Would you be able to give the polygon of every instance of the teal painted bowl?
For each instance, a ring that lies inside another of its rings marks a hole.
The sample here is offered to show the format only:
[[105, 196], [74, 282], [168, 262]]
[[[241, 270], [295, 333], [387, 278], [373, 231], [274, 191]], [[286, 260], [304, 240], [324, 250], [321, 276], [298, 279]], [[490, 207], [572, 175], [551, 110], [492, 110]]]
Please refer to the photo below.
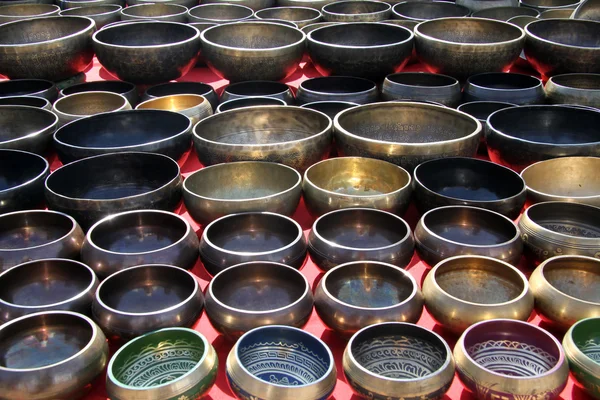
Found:
[[108, 397], [112, 400], [190, 400], [197, 399], [208, 392], [216, 380], [218, 360], [216, 351], [203, 335], [191, 329], [183, 328], [165, 328], [139, 337], [129, 342], [115, 353], [108, 365], [106, 386]]
[[600, 317], [582, 319], [573, 325], [564, 337], [563, 344], [566, 356], [568, 360], [571, 373], [577, 384], [588, 392], [594, 399], [600, 399]]

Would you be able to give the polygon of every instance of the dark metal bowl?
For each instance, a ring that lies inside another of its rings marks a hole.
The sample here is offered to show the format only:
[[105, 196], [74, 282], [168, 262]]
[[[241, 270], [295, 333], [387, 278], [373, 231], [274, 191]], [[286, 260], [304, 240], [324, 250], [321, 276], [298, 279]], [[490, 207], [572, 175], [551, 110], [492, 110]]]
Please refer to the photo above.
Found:
[[289, 105], [293, 105], [295, 101], [294, 95], [290, 87], [284, 83], [271, 81], [245, 81], [225, 86], [221, 95], [221, 103], [230, 100], [251, 97], [270, 97], [282, 100]]
[[350, 1], [337, 1], [327, 4], [322, 8], [322, 12], [324, 20], [330, 22], [376, 22], [388, 19], [391, 15], [391, 5], [380, 1], [369, 0], [359, 1]]
[[36, 154], [15, 150], [2, 150], [0, 152], [0, 213], [37, 208], [43, 205], [44, 201], [44, 182], [49, 173], [49, 164], [44, 158]]
[[0, 106], [6, 105], [11, 106], [25, 106], [39, 108], [50, 111], [52, 108], [52, 104], [46, 99], [42, 97], [27, 96], [18, 96], [0, 97]]
[[430, 1], [426, 2], [412, 1], [404, 1], [394, 5], [392, 9], [393, 18], [403, 20], [413, 20], [421, 22], [427, 20], [452, 17], [466, 17], [470, 15], [471, 11], [466, 7], [454, 3], [443, 1]]
[[108, 4], [104, 5], [101, 5], [86, 7], [71, 8], [60, 12], [60, 16], [83, 16], [91, 18], [96, 24], [96, 29], [98, 30], [110, 23], [120, 21], [122, 8], [120, 5], [112, 4]]
[[0, 24], [27, 19], [38, 18], [58, 15], [60, 9], [57, 5], [51, 4], [15, 4], [13, 5], [0, 6]]
[[379, 98], [379, 91], [375, 83], [366, 79], [354, 77], [343, 77], [334, 76], [330, 77], [319, 77], [307, 79], [299, 84], [297, 94], [297, 100], [298, 104], [302, 104], [319, 101], [340, 101], [351, 102], [359, 104], [364, 104], [376, 102]]
[[180, 82], [172, 82], [156, 85], [148, 88], [142, 97], [142, 102], [153, 98], [181, 94], [191, 94], [202, 95], [210, 102], [214, 110], [216, 109], [219, 103], [218, 97], [212, 86], [201, 82], [187, 82], [184, 81]]
[[481, 10], [473, 13], [471, 17], [478, 18], [485, 18], [498, 20], [503, 21], [507, 21], [514, 17], [523, 16], [530, 16], [535, 18], [539, 16], [540, 12], [532, 8], [524, 7], [515, 7], [509, 6], [507, 7], [494, 7]]
[[256, 11], [266, 8], [273, 7], [275, 3], [275, 0], [205, 0], [201, 3], [206, 4], [214, 4], [212, 3], [221, 4], [225, 3], [232, 4], [239, 4], [250, 8]]
[[13, 79], [11, 80], [7, 80], [0, 82], [0, 97], [17, 96], [29, 96], [45, 98], [52, 104], [58, 97], [58, 90], [55, 84], [51, 81], [39, 79]]
[[21, 150], [44, 155], [51, 141], [58, 124], [58, 117], [50, 111], [28, 106], [0, 106], [0, 149], [8, 149]]
[[517, 105], [540, 104], [545, 103], [545, 96], [544, 87], [541, 80], [535, 77], [528, 75], [513, 73], [483, 73], [469, 77], [463, 89], [463, 97], [465, 102], [478, 101], [494, 101], [511, 103]]
[[301, 107], [319, 111], [325, 114], [333, 120], [337, 114], [341, 113], [340, 112], [358, 105], [359, 104], [351, 102], [343, 101], [315, 101], [317, 102], [305, 103]]
[[548, 102], [552, 104], [574, 104], [598, 108], [600, 108], [600, 74], [590, 74], [578, 73], [576, 74], [568, 74], [556, 75], [550, 78], [546, 83], [545, 89]]
[[246, 97], [238, 98], [222, 102], [216, 109], [215, 112], [216, 113], [242, 108], [261, 106], [287, 106], [286, 102], [278, 98], [270, 97], [256, 96], [258, 97]]
[[299, 28], [321, 21], [322, 16], [320, 11], [313, 8], [305, 7], [298, 7], [296, 6], [286, 7], [279, 6], [260, 10], [255, 13], [255, 17], [260, 20], [265, 19], [273, 19], [294, 22], [297, 26]]
[[59, 94], [61, 97], [78, 93], [94, 91], [112, 92], [123, 95], [128, 101], [133, 108], [139, 103], [139, 98], [136, 86], [132, 83], [121, 81], [95, 81], [93, 82], [86, 82], [70, 86], [61, 90]]
[[198, 5], [198, 0], [127, 0], [127, 5], [132, 6], [142, 4], [150, 4], [154, 3], [163, 4], [175, 4], [184, 6], [189, 9], [194, 7]]
[[219, 24], [244, 20], [251, 18], [254, 12], [251, 8], [237, 4], [202, 4], [189, 9], [187, 15], [188, 22], [192, 23], [196, 22], [213, 23], [219, 23]]
[[125, 21], [130, 20], [143, 20], [150, 19], [154, 21], [169, 22], [186, 23], [188, 20], [187, 16], [188, 10], [186, 7], [171, 3], [153, 3], [151, 4], [142, 4], [131, 6], [121, 10], [121, 20]]
[[[450, 107], [455, 107], [459, 104], [461, 97], [461, 84], [454, 78], [446, 75], [418, 72], [404, 72], [388, 75], [385, 79], [382, 86], [382, 99], [386, 101], [399, 100], [430, 101], [434, 101]], [[416, 1], [414, 4], [423, 4]]]
[[317, 10], [321, 10], [323, 6], [332, 2], [336, 0], [277, 0], [276, 2], [277, 6], [283, 6], [287, 7], [292, 6], [299, 6], [313, 8]]

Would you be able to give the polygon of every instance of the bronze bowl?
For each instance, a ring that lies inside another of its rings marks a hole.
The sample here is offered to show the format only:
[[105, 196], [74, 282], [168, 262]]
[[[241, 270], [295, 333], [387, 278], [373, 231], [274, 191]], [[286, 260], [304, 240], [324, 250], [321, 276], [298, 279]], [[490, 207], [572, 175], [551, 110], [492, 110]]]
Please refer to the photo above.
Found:
[[540, 12], [532, 8], [516, 6], [506, 6], [502, 7], [494, 7], [481, 10], [473, 13], [471, 17], [478, 18], [485, 18], [498, 20], [503, 21], [507, 21], [514, 17], [523, 16], [530, 16], [536, 18], [540, 16]]
[[230, 100], [223, 102], [216, 108], [215, 113], [223, 112], [240, 108], [246, 108], [260, 106], [286, 106], [285, 101], [272, 97], [257, 96], [255, 97], [246, 97], [238, 98]]
[[559, 342], [547, 331], [522, 321], [502, 319], [495, 319], [477, 323], [466, 330], [459, 339], [454, 349], [454, 355], [458, 375], [465, 387], [475, 395], [477, 399], [487, 400], [497, 398], [507, 398], [511, 399], [536, 397], [551, 400], [556, 400], [567, 384], [569, 371], [564, 352]]
[[600, 108], [600, 74], [569, 74], [555, 75], [548, 80], [545, 87], [546, 94], [548, 102], [552, 104], [574, 104]]
[[589, 318], [578, 322], [572, 326], [563, 339], [563, 345], [566, 356], [569, 362], [571, 372], [576, 384], [586, 390], [589, 395], [596, 399], [600, 399], [600, 365], [598, 348], [600, 336], [600, 318]]
[[94, 81], [92, 82], [86, 82], [73, 85], [61, 90], [59, 94], [60, 97], [72, 95], [78, 93], [91, 92], [99, 91], [116, 93], [124, 96], [133, 108], [139, 103], [139, 98], [137, 88], [134, 84], [122, 81]]
[[46, 110], [51, 111], [52, 105], [48, 100], [42, 97], [27, 96], [23, 95], [24, 96], [16, 96], [0, 97], [0, 106], [4, 105], [13, 106], [26, 106], [38, 108]]
[[61, 8], [56, 5], [52, 4], [16, 4], [12, 5], [0, 6], [0, 25], [9, 22], [17, 21], [25, 19], [29, 19], [52, 16], [57, 16]]
[[151, 4], [140, 4], [128, 7], [121, 10], [121, 20], [125, 21], [132, 20], [143, 20], [150, 19], [154, 21], [171, 22], [184, 23], [188, 22], [187, 14], [188, 10], [186, 7], [171, 3], [153, 3]]
[[338, 209], [359, 207], [379, 209], [401, 215], [406, 211], [410, 202], [412, 192], [411, 175], [400, 167], [382, 160], [358, 157], [342, 157], [328, 159], [315, 164], [305, 172], [303, 181], [304, 201], [309, 212], [314, 216], [319, 216]]
[[479, 256], [454, 256], [446, 259], [437, 264], [428, 274], [422, 285], [426, 308], [436, 322], [453, 333], [460, 334], [470, 326], [480, 321], [499, 318], [514, 319], [527, 321], [530, 316], [534, 306], [534, 295], [524, 274], [512, 265], [494, 258]]
[[281, 20], [294, 22], [298, 28], [302, 28], [305, 26], [321, 21], [322, 17], [321, 12], [313, 8], [293, 6], [283, 6], [279, 5], [278, 7], [268, 8], [260, 10], [255, 13], [255, 17], [260, 20], [267, 19]]
[[224, 88], [221, 97], [221, 102], [223, 102], [234, 99], [253, 97], [270, 97], [282, 100], [289, 105], [293, 105], [295, 101], [294, 95], [290, 87], [284, 83], [271, 81], [246, 81], [228, 85]]
[[309, 283], [302, 273], [291, 267], [278, 263], [257, 261], [239, 264], [226, 269], [214, 276], [207, 289], [205, 303], [206, 313], [213, 327], [229, 339], [234, 341], [247, 331], [261, 326], [272, 325], [286, 325], [300, 328], [304, 327], [312, 313], [313, 307], [313, 297]]
[[40, 79], [11, 79], [11, 80], [0, 81], [0, 98], [11, 96], [29, 96], [45, 98], [52, 103], [58, 98], [58, 90], [54, 82]]
[[52, 112], [58, 116], [59, 120], [58, 125], [62, 126], [70, 122], [86, 117], [103, 113], [131, 110], [131, 106], [125, 97], [119, 94], [111, 92], [83, 92], [59, 98], [53, 105]]
[[337, 1], [328, 4], [323, 7], [321, 12], [325, 21], [330, 22], [378, 22], [388, 19], [391, 15], [391, 5], [380, 1], [369, 0], [359, 1], [346, 0], [342, 1]]
[[318, 218], [314, 223], [308, 238], [308, 249], [312, 260], [320, 269], [326, 271], [340, 264], [355, 261], [377, 261], [389, 263], [404, 269], [410, 262], [414, 251], [414, 239], [409, 226], [403, 219], [391, 213], [379, 210], [363, 208], [348, 208], [330, 212]]
[[298, 104], [302, 104], [319, 101], [345, 101], [360, 104], [364, 104], [376, 102], [379, 98], [379, 91], [375, 83], [366, 79], [354, 77], [344, 77], [332, 76], [330, 77], [318, 77], [308, 79], [300, 83], [297, 93], [297, 100]]
[[161, 328], [172, 327], [191, 327], [201, 315], [204, 301], [200, 286], [195, 276], [189, 272], [174, 266], [153, 264], [131, 267], [114, 273], [100, 283], [92, 307], [93, 317], [109, 339], [131, 339], [141, 335]]
[[163, 110], [175, 112], [183, 115], [190, 119], [192, 124], [193, 125], [212, 114], [212, 106], [208, 100], [203, 96], [191, 94], [178, 94], [147, 100], [136, 106], [136, 110], [143, 110], [147, 109], [154, 110]]
[[544, 87], [541, 80], [535, 77], [529, 75], [514, 73], [484, 73], [475, 75], [468, 78], [463, 90], [463, 98], [465, 102], [478, 101], [494, 101], [511, 103], [517, 105], [540, 104], [545, 102], [545, 96]]
[[[356, 103], [344, 101], [314, 101], [316, 102], [306, 103], [301, 106], [301, 107], [310, 109], [321, 112], [325, 114], [333, 120], [337, 114], [346, 109], [359, 105]], [[0, 103], [1, 105], [1, 98]]]
[[424, 299], [416, 281], [409, 272], [390, 264], [372, 261], [357, 261], [343, 264], [333, 268], [326, 273], [320, 281], [315, 291], [315, 308], [320, 318], [327, 327], [343, 337], [350, 337], [358, 331], [367, 326], [384, 322], [405, 322], [416, 323], [422, 315]]
[[434, 399], [443, 398], [453, 381], [455, 370], [455, 363], [449, 346], [441, 336], [425, 328], [409, 323], [394, 322], [373, 325], [366, 327], [355, 334], [348, 343], [343, 354], [342, 366], [347, 382], [358, 396], [368, 399]]
[[487, 256], [502, 260], [514, 265], [519, 263], [523, 248], [519, 230], [513, 221], [498, 213], [484, 209], [465, 206], [447, 206], [434, 209], [425, 213], [419, 221], [414, 232], [417, 250], [422, 260], [432, 267], [441, 261], [450, 257], [460, 255], [476, 255]]
[[58, 125], [58, 117], [50, 111], [28, 106], [0, 106], [0, 149], [6, 149], [21, 150], [38, 154], [44, 155], [49, 145], [52, 141], [52, 137]]
[[[454, 78], [446, 75], [418, 72], [400, 72], [402, 73], [391, 74], [386, 77], [382, 86], [382, 99], [386, 101], [398, 100], [429, 101], [434, 101], [450, 107], [456, 107], [459, 103], [461, 99], [461, 87], [459, 82]], [[413, 4], [421, 5], [420, 1]]]
[[91, 18], [96, 24], [96, 29], [100, 29], [110, 23], [120, 21], [122, 6], [115, 4], [108, 4], [104, 5], [100, 5], [87, 7], [80, 7], [64, 10], [60, 12], [60, 16], [83, 16]]
[[187, 15], [188, 22], [192, 23], [196, 22], [211, 23], [216, 23], [220, 24], [230, 22], [240, 21], [248, 19], [252, 17], [254, 13], [253, 10], [245, 6], [237, 4], [202, 4], [189, 9]]
[[44, 204], [44, 182], [49, 173], [49, 163], [41, 156], [27, 152], [15, 150], [0, 150], [0, 213], [5, 213], [22, 210], [37, 208]]
[[267, 211], [290, 216], [295, 212], [302, 194], [302, 179], [300, 174], [293, 168], [280, 164], [256, 161], [242, 161], [219, 164], [201, 169], [189, 175], [185, 180], [183, 186], [183, 196], [186, 207], [191, 217], [200, 224], [205, 225], [225, 215], [243, 212], [254, 212]]
[[444, 1], [430, 1], [426, 2], [410, 1], [403, 1], [394, 5], [392, 9], [393, 18], [403, 20], [414, 20], [420, 22], [427, 20], [452, 17], [466, 17], [470, 15], [471, 11], [467, 8], [457, 4]]
[[180, 82], [170, 82], [153, 86], [147, 89], [142, 98], [142, 102], [153, 98], [179, 94], [191, 94], [200, 95], [206, 98], [211, 104], [214, 111], [219, 103], [218, 97], [212, 86], [201, 82], [187, 82], [184, 81]]

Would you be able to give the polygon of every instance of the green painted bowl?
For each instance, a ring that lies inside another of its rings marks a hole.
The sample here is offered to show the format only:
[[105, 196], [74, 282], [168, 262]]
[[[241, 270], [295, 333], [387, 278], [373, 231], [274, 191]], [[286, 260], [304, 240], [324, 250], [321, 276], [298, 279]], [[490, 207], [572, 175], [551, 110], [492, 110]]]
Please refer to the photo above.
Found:
[[106, 387], [108, 396], [111, 400], [193, 400], [199, 398], [210, 390], [216, 379], [218, 364], [217, 354], [212, 346], [202, 334], [191, 329], [183, 328], [165, 328], [139, 337], [129, 342], [116, 352], [110, 361], [108, 366]]
[[600, 399], [600, 317], [582, 319], [573, 325], [566, 334], [563, 341], [563, 345], [569, 364], [571, 372], [578, 385], [586, 390], [594, 399]]

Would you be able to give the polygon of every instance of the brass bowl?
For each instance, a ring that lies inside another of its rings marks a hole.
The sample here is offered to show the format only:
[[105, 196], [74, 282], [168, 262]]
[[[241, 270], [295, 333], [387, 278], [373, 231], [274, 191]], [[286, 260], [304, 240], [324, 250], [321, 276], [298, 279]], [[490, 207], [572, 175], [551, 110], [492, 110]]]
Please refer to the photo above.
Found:
[[[58, 97], [58, 90], [54, 82], [40, 79], [12, 79], [10, 80], [5, 80], [0, 82], [0, 98], [11, 96], [29, 96], [45, 98], [52, 104]], [[14, 2], [19, 0], [10, 0]]]
[[433, 19], [453, 17], [468, 17], [472, 12], [467, 8], [461, 5], [456, 4], [443, 1], [420, 2], [416, 1], [403, 1], [394, 5], [392, 9], [393, 18], [403, 20], [412, 20], [420, 22]]
[[574, 10], [573, 8], [562, 8], [560, 9], [551, 9], [543, 11], [538, 18], [543, 20], [546, 19], [569, 19]]
[[478, 322], [466, 330], [459, 339], [454, 349], [454, 355], [458, 375], [465, 387], [479, 399], [508, 398], [529, 398], [535, 396], [550, 400], [556, 400], [565, 387], [568, 379], [569, 371], [564, 352], [559, 342], [547, 331], [522, 321], [501, 319]]
[[213, 327], [229, 339], [235, 341], [244, 333], [257, 327], [269, 325], [283, 325], [301, 328], [306, 324], [312, 313], [313, 307], [313, 297], [309, 283], [302, 273], [291, 267], [278, 263], [257, 261], [239, 264], [226, 269], [217, 274], [210, 282], [206, 292], [205, 306], [207, 315]]
[[98, 30], [110, 23], [120, 21], [121, 17], [120, 11], [122, 10], [122, 6], [115, 4], [108, 4], [104, 5], [100, 5], [87, 7], [78, 7], [60, 11], [60, 16], [83, 16], [91, 18], [96, 24], [96, 29]]
[[442, 399], [452, 383], [454, 377], [455, 365], [451, 350], [445, 340], [437, 334], [425, 328], [410, 323], [382, 323], [369, 326], [359, 331], [350, 339], [343, 354], [342, 365], [347, 382], [355, 393], [362, 398], [392, 399], [397, 398], [399, 394], [406, 399]]
[[27, 152], [15, 150], [8, 150], [0, 149], [0, 214], [10, 212], [38, 208], [44, 204], [44, 182], [49, 174], [50, 167], [46, 159], [39, 155]]
[[286, 106], [285, 101], [272, 97], [256, 96], [258, 97], [246, 97], [238, 98], [230, 100], [223, 102], [216, 108], [215, 113], [223, 112], [240, 108], [246, 108], [260, 106]]
[[[457, 79], [445, 75], [417, 72], [403, 72], [388, 75], [385, 79], [382, 86], [382, 99], [386, 101], [401, 100], [406, 101], [410, 100], [417, 101], [434, 101], [450, 107], [455, 107], [460, 103], [461, 97], [461, 86]], [[420, 1], [412, 4], [421, 5]]]
[[222, 23], [240, 21], [252, 18], [254, 13], [251, 8], [237, 4], [202, 4], [189, 9], [187, 15], [188, 22], [193, 23], [197, 22]]
[[535, 299], [537, 312], [543, 319], [561, 329], [565, 330], [581, 319], [593, 317], [600, 317], [600, 297], [597, 289], [600, 282], [600, 259], [589, 257], [565, 255], [550, 258], [540, 264], [532, 274], [529, 281]]
[[132, 107], [138, 104], [139, 98], [137, 88], [134, 84], [122, 81], [95, 81], [91, 82], [86, 82], [73, 85], [60, 90], [59, 97], [67, 96], [79, 93], [90, 92], [95, 92], [99, 91], [116, 93], [124, 96]]
[[574, 19], [587, 20], [600, 21], [600, 4], [595, 0], [582, 0], [573, 12], [570, 18]]
[[527, 321], [530, 316], [534, 306], [534, 295], [524, 274], [512, 265], [494, 258], [479, 256], [454, 256], [446, 259], [437, 264], [428, 274], [422, 286], [427, 310], [438, 324], [456, 334], [460, 334], [471, 325], [484, 320], [503, 318]]
[[502, 215], [485, 209], [463, 206], [447, 206], [434, 209], [425, 213], [419, 221], [414, 232], [417, 250], [422, 260], [432, 267], [447, 258], [459, 255], [475, 255], [492, 257], [515, 265], [519, 263], [523, 248], [519, 230], [513, 221]]
[[185, 7], [180, 5], [169, 3], [154, 3], [152, 4], [142, 4], [131, 6], [121, 10], [121, 20], [125, 21], [132, 20], [143, 20], [150, 19], [156, 21], [186, 23], [188, 19], [187, 16], [188, 9]]
[[544, 87], [541, 80], [535, 77], [529, 75], [514, 73], [483, 73], [469, 77], [463, 89], [463, 98], [465, 102], [476, 101], [495, 101], [511, 103], [516, 105], [541, 104], [545, 102], [545, 96]]
[[225, 87], [221, 95], [221, 102], [230, 101], [228, 100], [262, 96], [276, 98], [282, 100], [289, 105], [293, 105], [295, 101], [294, 95], [290, 87], [286, 84], [280, 82], [268, 81], [246, 81], [242, 82], [230, 84]]
[[201, 3], [206, 4], [221, 4], [225, 3], [232, 4], [237, 4], [249, 7], [254, 11], [257, 11], [266, 8], [273, 7], [275, 3], [275, 0], [205, 0]]
[[516, 6], [505, 6], [503, 7], [494, 7], [481, 10], [473, 13], [471, 17], [478, 18], [484, 18], [493, 19], [501, 21], [508, 21], [512, 18], [520, 16], [528, 16], [536, 18], [539, 17], [540, 13], [539, 11], [532, 8]]
[[51, 111], [52, 105], [48, 100], [42, 97], [38, 97], [30, 96], [22, 95], [24, 96], [16, 96], [0, 97], [0, 106], [4, 105], [13, 106], [26, 106], [38, 108], [46, 110]]
[[392, 264], [402, 268], [406, 267], [411, 261], [414, 251], [414, 239], [409, 226], [403, 219], [393, 214], [379, 210], [363, 208], [348, 208], [330, 212], [318, 218], [314, 223], [308, 237], [308, 248], [312, 261], [322, 270], [327, 271], [340, 264], [355, 261], [378, 261]]
[[373, 208], [391, 212], [402, 216], [409, 205], [413, 188], [411, 184], [411, 175], [402, 168], [390, 163], [381, 160], [358, 157], [341, 157], [328, 159], [315, 164], [305, 171], [303, 183], [304, 201], [307, 208], [311, 214], [317, 217], [337, 209], [358, 207]]
[[281, 164], [255, 161], [233, 162], [215, 165], [201, 169], [189, 175], [183, 183], [184, 202], [191, 217], [200, 224], [205, 225], [225, 215], [246, 212], [268, 211], [289, 216], [293, 215], [298, 205], [302, 192], [302, 179], [300, 174], [292, 168]]
[[552, 104], [574, 104], [587, 106], [591, 107], [600, 108], [600, 74], [569, 74], [555, 75], [548, 80], [545, 87], [546, 94], [548, 102]]
[[209, 101], [204, 96], [189, 94], [181, 94], [179, 95], [174, 95], [161, 97], [154, 99], [147, 100], [136, 106], [136, 110], [143, 109], [166, 110], [176, 112], [185, 116], [191, 120], [192, 126], [208, 116], [212, 115], [212, 107]]
[[[301, 106], [303, 108], [307, 108], [324, 113], [333, 120], [337, 114], [341, 113], [340, 112], [358, 105], [357, 103], [342, 101], [315, 101], [317, 102], [306, 103]], [[1, 104], [1, 98], [0, 101]]]
[[327, 327], [343, 337], [350, 337], [360, 330], [367, 326], [384, 322], [405, 322], [416, 323], [422, 315], [424, 301], [423, 296], [416, 281], [409, 272], [390, 264], [372, 261], [357, 261], [343, 264], [329, 270], [321, 279], [315, 291], [315, 308], [320, 318]]
[[180, 94], [189, 94], [200, 95], [206, 98], [211, 104], [214, 111], [219, 103], [218, 97], [212, 86], [201, 82], [187, 82], [183, 81], [181, 82], [170, 82], [157, 85], [148, 88], [142, 97], [142, 101], [145, 101], [154, 98]]
[[323, 19], [328, 22], [379, 22], [390, 18], [391, 14], [391, 5], [380, 1], [370, 0], [357, 1], [347, 0], [342, 1], [336, 1], [323, 6], [322, 11]]
[[30, 19], [58, 15], [60, 9], [57, 5], [51, 4], [15, 4], [13, 5], [0, 6], [0, 24], [26, 19]]
[[279, 7], [268, 8], [255, 12], [255, 17], [260, 20], [265, 19], [273, 19], [294, 22], [298, 28], [302, 28], [307, 25], [319, 22], [322, 18], [321, 12], [313, 8], [294, 6], [277, 6]]
[[299, 84], [297, 94], [297, 100], [298, 104], [304, 104], [319, 101], [345, 101], [360, 104], [364, 104], [376, 102], [379, 98], [379, 91], [375, 83], [367, 79], [354, 77], [343, 77], [331, 76], [329, 77], [319, 77], [307, 79]]
[[50, 111], [28, 106], [10, 106], [0, 106], [0, 149], [21, 150], [38, 154], [45, 155], [48, 147], [52, 141], [52, 137], [58, 125], [58, 117]]
[[589, 318], [578, 322], [572, 326], [563, 339], [563, 345], [566, 356], [569, 362], [570, 370], [577, 385], [583, 388], [595, 399], [600, 399], [600, 363], [598, 360], [598, 348], [600, 328], [600, 318]]
[[126, 110], [132, 110], [131, 106], [125, 97], [119, 94], [111, 92], [83, 92], [59, 98], [54, 104], [52, 111], [58, 116], [59, 120], [58, 125], [61, 126], [78, 119], [98, 114]]

